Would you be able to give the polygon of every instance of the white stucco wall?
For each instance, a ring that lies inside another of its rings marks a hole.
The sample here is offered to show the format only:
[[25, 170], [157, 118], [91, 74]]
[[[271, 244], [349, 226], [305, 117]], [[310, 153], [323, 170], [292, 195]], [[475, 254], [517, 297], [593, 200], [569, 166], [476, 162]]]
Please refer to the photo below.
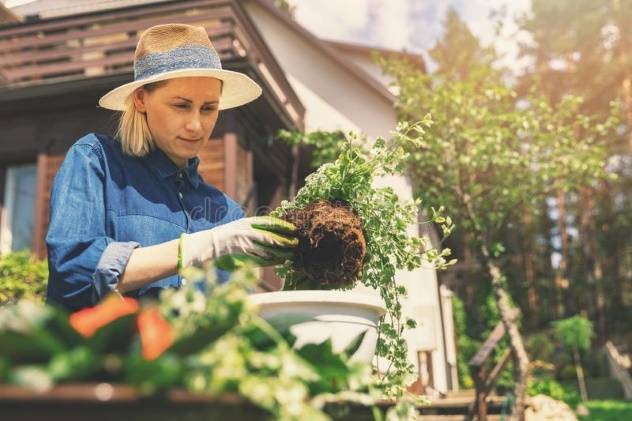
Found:
[[[306, 108], [306, 130], [341, 128], [347, 127], [332, 127], [331, 121], [338, 122], [339, 117], [333, 117], [331, 112], [321, 113], [325, 107], [343, 116], [351, 124], [353, 129], [361, 128], [368, 136], [386, 136], [395, 126], [396, 120], [392, 104], [377, 92], [367, 88], [365, 84], [347, 71], [336, 62], [330, 59], [319, 51], [309, 42], [300, 36], [291, 28], [253, 1], [247, 1], [244, 5], [266, 42], [285, 71], [297, 94]], [[372, 106], [361, 106], [368, 103]]]
[[357, 51], [353, 51], [342, 49], [333, 45], [331, 46], [338, 51], [360, 68], [376, 80], [380, 82], [383, 86], [387, 87], [390, 92], [396, 95], [398, 91], [397, 87], [390, 86], [394, 79], [392, 76], [384, 74], [381, 67], [371, 59], [370, 53], [366, 53]]
[[[286, 73], [287, 77], [306, 109], [306, 130], [360, 130], [371, 138], [388, 136], [396, 126], [396, 115], [390, 100], [369, 87], [337, 62], [329, 57], [289, 26], [254, 1], [250, 0], [244, 6], [269, 47]], [[411, 272], [401, 271], [396, 274], [397, 281], [406, 286], [409, 292], [409, 298], [403, 305], [405, 315], [418, 321], [419, 327], [406, 333], [406, 338], [409, 344], [409, 358], [415, 365], [417, 361], [417, 350], [432, 350], [432, 356], [435, 388], [442, 392], [447, 390], [445, 358], [442, 339], [441, 320], [436, 274], [434, 270], [420, 269]], [[412, 196], [411, 184], [403, 177], [384, 177], [374, 183], [379, 186], [392, 186], [403, 200], [410, 200]], [[419, 234], [416, 224], [410, 227], [411, 233]]]

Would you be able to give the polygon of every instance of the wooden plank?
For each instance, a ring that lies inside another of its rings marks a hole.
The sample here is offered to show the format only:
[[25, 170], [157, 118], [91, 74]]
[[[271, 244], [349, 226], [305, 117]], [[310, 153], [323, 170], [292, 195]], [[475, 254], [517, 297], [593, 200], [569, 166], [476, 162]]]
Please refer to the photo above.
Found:
[[[48, 60], [57, 60], [62, 57], [81, 59], [84, 54], [95, 52], [101, 52], [105, 53], [109, 51], [129, 49], [133, 55], [138, 40], [139, 32], [130, 38], [124, 41], [109, 42], [106, 44], [99, 44], [87, 46], [73, 47], [64, 44], [60, 45], [58, 49], [48, 50], [38, 50], [34, 51], [30, 50], [21, 51], [6, 55], [1, 55], [2, 59], [2, 65], [6, 67], [30, 62], [34, 62]], [[233, 27], [226, 25], [225, 28], [210, 28], [206, 31], [214, 44], [218, 38], [233, 36]]]
[[[72, 72], [85, 72], [86, 68], [93, 67], [114, 66], [127, 64], [131, 66], [133, 63], [134, 57], [132, 52], [126, 52], [115, 54], [103, 59], [99, 59], [71, 62], [57, 63], [46, 65], [24, 66], [13, 69], [9, 69], [5, 70], [5, 74], [10, 81], [16, 81], [35, 76], [45, 77], [55, 75]], [[225, 51], [231, 48], [231, 40], [224, 38], [215, 43], [217, 49], [221, 59], [222, 54], [219, 51]]]
[[112, 34], [129, 32], [133, 31], [139, 33], [152, 26], [162, 24], [174, 22], [192, 24], [214, 20], [227, 20], [232, 19], [230, 10], [227, 8], [211, 9], [210, 12], [193, 15], [189, 13], [162, 16], [158, 18], [137, 20], [111, 24], [99, 29], [89, 29], [76, 31], [68, 30], [57, 35], [51, 35], [43, 36], [39, 34], [35, 36], [0, 41], [0, 51], [3, 53], [19, 50], [26, 47], [30, 48], [49, 45], [62, 42], [79, 39], [99, 37]]
[[48, 229], [49, 221], [49, 212], [51, 192], [54, 178], [66, 155], [47, 155], [46, 162], [46, 176], [44, 179], [44, 185], [42, 191], [42, 197], [38, 197], [42, 207], [41, 210], [40, 234], [39, 241], [41, 241], [41, 247], [40, 251], [43, 260], [47, 255], [45, 240], [45, 237]]
[[[77, 32], [69, 31], [63, 34], [53, 37], [40, 38], [33, 40], [21, 40], [10, 43], [9, 48], [4, 48], [8, 42], [0, 42], [0, 54], [19, 53], [20, 50], [26, 49], [34, 54], [38, 54], [38, 50], [32, 51], [36, 47], [44, 47], [48, 48], [57, 46], [72, 52], [76, 49], [66, 43], [80, 40], [84, 42], [109, 35], [134, 33], [135, 39], [146, 29], [155, 24], [167, 23], [176, 20], [181, 23], [198, 24], [205, 27], [210, 37], [217, 33], [229, 33], [234, 25], [233, 24], [209, 25], [209, 23], [219, 18], [213, 14], [208, 14], [184, 17], [176, 17], [167, 16], [153, 20], [134, 22], [128, 22], [107, 27], [97, 30], [93, 30]], [[111, 45], [116, 45], [116, 43], [104, 41], [99, 44], [103, 49], [107, 49]], [[143, 25], [140, 27], [135, 23]]]
[[484, 364], [499, 341], [501, 340], [505, 333], [505, 328], [503, 323], [501, 320], [496, 326], [474, 357], [470, 360], [469, 365], [471, 367], [480, 367]]
[[36, 190], [33, 223], [33, 232], [32, 236], [33, 240], [32, 249], [33, 254], [39, 259], [44, 259], [46, 256], [44, 236], [44, 212], [48, 210], [48, 205], [44, 201], [46, 197], [45, 191], [47, 186], [48, 164], [48, 155], [43, 152], [39, 152], [37, 159]]
[[237, 161], [238, 141], [236, 133], [227, 132], [224, 136], [224, 144], [225, 154], [224, 161], [225, 165], [224, 172], [224, 191], [229, 197], [234, 198], [237, 192]]
[[203, 150], [199, 153], [200, 163], [198, 170], [203, 180], [207, 183], [212, 185], [221, 190], [224, 189], [224, 142], [223, 138], [217, 138], [215, 139], [211, 139]]
[[487, 395], [492, 389], [498, 377], [502, 371], [507, 365], [511, 358], [512, 352], [510, 348], [506, 349], [498, 362], [489, 374], [486, 380], [484, 387]]
[[[501, 321], [496, 326], [474, 357], [468, 363], [470, 367], [479, 367], [483, 365], [505, 333], [504, 323]], [[513, 321], [519, 316], [520, 312], [518, 309], [513, 309], [510, 316]]]
[[183, 1], [160, 4], [150, 4], [139, 7], [102, 11], [88, 14], [78, 19], [76, 16], [48, 19], [41, 22], [23, 24], [19, 26], [4, 29], [0, 29], [0, 38], [12, 36], [24, 36], [28, 34], [64, 30], [71, 26], [91, 25], [114, 20], [123, 19], [128, 19], [145, 16], [149, 13], [170, 13], [180, 10], [187, 10], [196, 7], [217, 7], [225, 5], [231, 5], [232, 1], [222, 0], [183, 0]]
[[80, 59], [84, 54], [94, 52], [105, 52], [114, 50], [131, 49], [135, 49], [138, 39], [137, 35], [135, 35], [127, 41], [121, 42], [115, 42], [104, 45], [95, 45], [84, 47], [79, 47], [75, 48], [68, 46], [62, 46], [58, 49], [38, 51], [27, 50], [10, 54], [3, 56], [1, 62], [4, 67], [19, 65], [25, 63], [57, 59], [64, 57], [76, 59]]

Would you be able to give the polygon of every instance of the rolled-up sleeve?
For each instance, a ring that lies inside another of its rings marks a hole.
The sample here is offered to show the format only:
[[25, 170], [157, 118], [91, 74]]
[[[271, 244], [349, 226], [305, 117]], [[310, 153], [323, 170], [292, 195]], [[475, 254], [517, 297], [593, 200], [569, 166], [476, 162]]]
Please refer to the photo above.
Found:
[[54, 180], [51, 194], [49, 214], [49, 225], [46, 239], [49, 268], [47, 300], [55, 302], [70, 310], [74, 310], [95, 305], [115, 287], [133, 251], [139, 244], [135, 242], [118, 242], [106, 235], [106, 213], [104, 197], [105, 167], [103, 155], [98, 145], [75, 144], [70, 149]]

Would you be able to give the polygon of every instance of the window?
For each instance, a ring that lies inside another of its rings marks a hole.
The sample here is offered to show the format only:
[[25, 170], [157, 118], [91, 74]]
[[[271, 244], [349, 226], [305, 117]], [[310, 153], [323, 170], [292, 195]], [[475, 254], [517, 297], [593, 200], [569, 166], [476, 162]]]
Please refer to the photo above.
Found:
[[32, 235], [33, 231], [33, 222], [36, 190], [37, 168], [36, 164], [12, 166], [7, 168], [4, 196], [4, 202], [5, 206], [2, 213], [0, 231], [0, 254], [8, 253], [25, 249], [32, 249], [33, 241]]

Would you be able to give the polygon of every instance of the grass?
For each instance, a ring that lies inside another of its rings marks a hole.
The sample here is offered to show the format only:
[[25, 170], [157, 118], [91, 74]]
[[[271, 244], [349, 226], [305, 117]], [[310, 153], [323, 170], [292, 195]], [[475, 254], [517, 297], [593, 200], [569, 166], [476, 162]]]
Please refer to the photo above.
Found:
[[632, 401], [604, 400], [587, 401], [585, 405], [586, 405], [590, 412], [589, 416], [579, 418], [583, 421], [617, 421], [632, 420]]

